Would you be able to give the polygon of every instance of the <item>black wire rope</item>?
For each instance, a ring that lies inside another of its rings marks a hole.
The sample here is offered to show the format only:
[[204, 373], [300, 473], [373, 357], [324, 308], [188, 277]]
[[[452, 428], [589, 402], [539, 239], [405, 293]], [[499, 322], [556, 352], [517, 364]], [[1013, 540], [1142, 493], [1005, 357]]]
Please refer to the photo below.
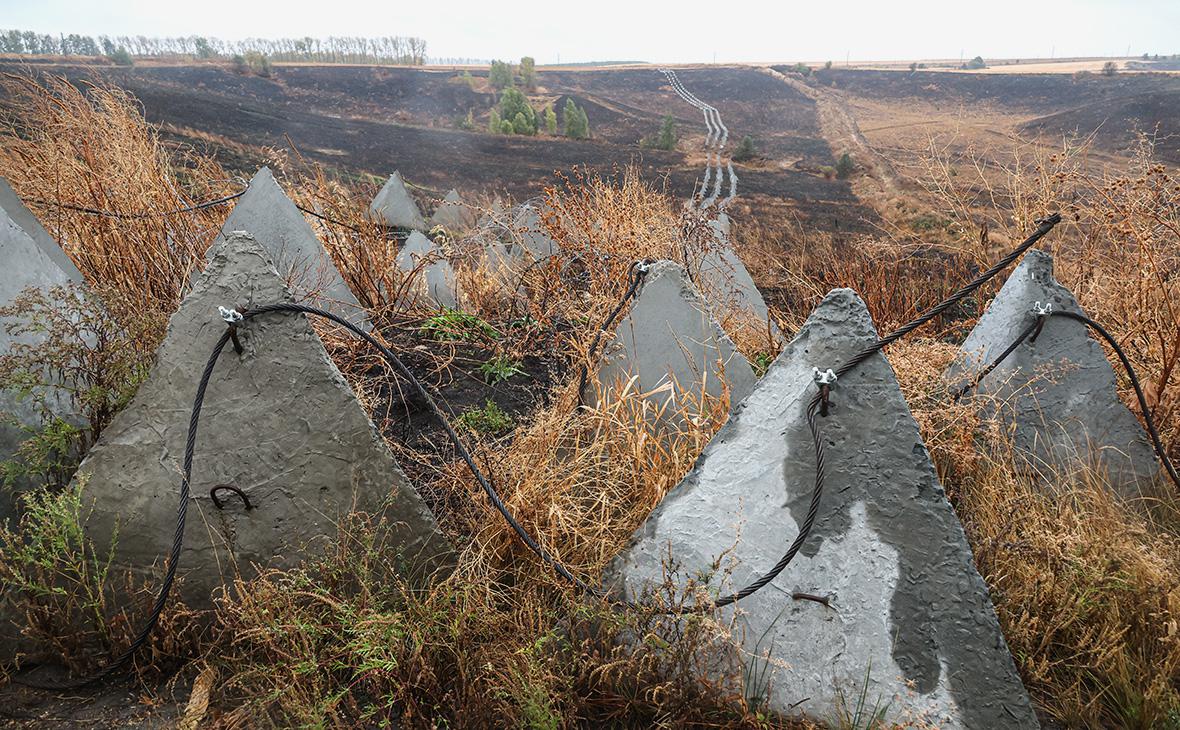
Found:
[[[328, 319], [344, 327], [376, 348], [408, 381], [436, 417], [493, 506], [528, 547], [558, 574], [584, 591], [599, 596], [603, 594], [573, 574], [532, 537], [515, 519], [494, 488], [480, 470], [474, 459], [427, 390], [393, 352], [370, 335], [336, 314], [303, 304], [275, 303], [250, 309], [240, 314], [243, 322], [263, 314], [278, 312], [310, 314]], [[198, 385], [186, 443], [176, 529], [166, 575], [147, 621], [126, 651], [97, 673], [87, 678], [60, 684], [41, 684], [17, 677], [13, 679], [25, 685], [49, 689], [66, 689], [84, 686], [104, 677], [128, 662], [147, 641], [159, 619], [173, 584], [182, 546], [193, 460], [200, 413], [208, 384], [218, 358], [234, 332], [231, 325], [215, 345]], [[674, 613], [687, 613], [733, 604], [753, 594], [776, 578], [796, 556], [812, 529], [822, 500], [825, 470], [825, 450], [816, 417], [823, 397], [818, 392], [807, 405], [806, 417], [816, 455], [815, 482], [807, 515], [790, 547], [770, 571], [735, 593], [720, 597], [706, 606], [691, 606]], [[861, 351], [835, 372], [842, 376], [875, 354], [952, 306], [988, 281], [1051, 230], [1061, 220], [1058, 213], [1040, 222], [1036, 232], [1007, 256], [966, 286], [921, 316]], [[639, 277], [634, 277], [627, 298], [634, 294]], [[618, 606], [640, 607], [631, 601], [617, 601]], [[1136, 380], [1136, 390], [1145, 404]], [[1129, 364], [1119, 350], [1125, 365]]]
[[1069, 311], [1052, 311], [1049, 316], [1067, 318], [1081, 323], [1098, 333], [1114, 350], [1129, 378], [1139, 404], [1144, 421], [1155, 451], [1175, 487], [1180, 490], [1180, 476], [1162, 443], [1152, 412], [1148, 405], [1138, 377], [1123, 349], [1113, 336], [1100, 324], [1087, 316]]
[[104, 217], [126, 220], [138, 220], [164, 217], [202, 210], [229, 202], [245, 194], [246, 188], [230, 195], [177, 209], [163, 212], [148, 212], [122, 213], [33, 198], [25, 198], [24, 202], [42, 206], [59, 208]]
[[606, 331], [608, 331], [627, 304], [635, 295], [647, 272], [649, 262], [643, 261], [638, 261], [631, 264], [627, 273], [630, 283], [623, 296], [617, 305], [608, 315], [604, 322], [597, 330], [589, 346], [585, 360], [580, 369], [578, 389], [578, 406], [584, 405], [584, 393], [588, 379], [589, 368], [594, 359], [597, 350]]

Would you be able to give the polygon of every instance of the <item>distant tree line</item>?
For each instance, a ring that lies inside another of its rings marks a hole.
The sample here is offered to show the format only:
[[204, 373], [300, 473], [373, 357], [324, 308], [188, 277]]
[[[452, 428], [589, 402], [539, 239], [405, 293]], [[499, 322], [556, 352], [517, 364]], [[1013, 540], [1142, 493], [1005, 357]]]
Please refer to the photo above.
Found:
[[310, 37], [265, 39], [251, 38], [239, 41], [227, 41], [212, 37], [195, 36], [163, 38], [142, 36], [99, 36], [39, 34], [31, 31], [7, 30], [0, 32], [0, 53], [36, 55], [72, 55], [116, 57], [120, 52], [132, 56], [152, 57], [181, 55], [207, 59], [261, 56], [273, 61], [302, 61], [326, 63], [421, 65], [426, 62], [426, 41], [416, 37], [389, 36], [372, 38], [356, 36], [333, 36], [323, 39]]

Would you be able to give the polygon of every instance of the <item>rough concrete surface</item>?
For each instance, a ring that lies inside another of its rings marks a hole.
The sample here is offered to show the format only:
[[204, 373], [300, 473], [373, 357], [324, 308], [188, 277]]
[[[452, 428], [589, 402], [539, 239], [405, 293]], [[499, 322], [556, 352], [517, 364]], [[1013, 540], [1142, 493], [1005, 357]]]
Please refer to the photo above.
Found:
[[763, 322], [771, 320], [769, 310], [749, 272], [729, 242], [730, 221], [727, 215], [722, 214], [719, 218], [709, 223], [713, 236], [713, 244], [701, 259], [697, 268], [698, 275], [697, 284], [705, 292], [715, 309], [726, 308], [748, 312]]
[[676, 404], [699, 399], [702, 392], [718, 398], [728, 385], [731, 414], [753, 388], [756, 379], [748, 362], [737, 350], [710, 314], [700, 295], [688, 280], [682, 267], [674, 262], [660, 261], [651, 266], [634, 298], [629, 311], [603, 349], [603, 361], [597, 375], [598, 389], [588, 383], [587, 402], [596, 402], [596, 395], [637, 376], [636, 388], [641, 392], [660, 390], [649, 397], [660, 406], [673, 397]]
[[441, 307], [456, 308], [458, 300], [458, 289], [455, 271], [445, 256], [428, 237], [414, 230], [406, 240], [396, 259], [397, 267], [408, 274], [421, 266], [417, 274], [416, 288], [420, 291], [424, 291], [428, 297]]
[[[992, 396], [984, 402], [988, 412], [1010, 431], [1015, 449], [1035, 472], [1073, 471], [1082, 466], [1096, 464], [1105, 469], [1114, 487], [1131, 496], [1158, 474], [1158, 463], [1143, 427], [1117, 396], [1115, 373], [1100, 344], [1090, 337], [1087, 326], [1075, 321], [1058, 317], [1048, 319], [1035, 343], [1026, 341], [980, 383], [976, 393]], [[1034, 303], [1051, 303], [1054, 310], [1084, 313], [1073, 295], [1053, 278], [1053, 259], [1048, 253], [1031, 249], [1006, 282], [962, 346], [960, 355], [945, 377], [952, 388], [966, 382], [999, 355], [1035, 318]]]
[[442, 202], [434, 212], [430, 221], [431, 227], [440, 226], [451, 233], [464, 231], [472, 227], [474, 220], [473, 211], [464, 204], [457, 190], [451, 189], [444, 198]]
[[327, 309], [366, 329], [370, 326], [366, 314], [345, 282], [318, 238], [299, 210], [283, 191], [267, 167], [263, 167], [253, 177], [246, 192], [238, 201], [224, 223], [218, 240], [223, 240], [237, 230], [251, 235], [268, 253], [280, 273], [291, 288], [298, 301]]
[[407, 229], [426, 230], [426, 223], [418, 207], [409, 192], [400, 173], [395, 171], [389, 178], [370, 205], [370, 214], [377, 220], [381, 221], [389, 227]]
[[521, 207], [514, 219], [512, 227], [513, 241], [535, 260], [543, 260], [555, 255], [559, 250], [559, 245], [547, 233], [542, 222], [539, 211], [535, 205], [529, 204]]
[[[240, 356], [229, 346], [221, 355], [206, 393], [196, 448], [184, 549], [179, 564], [184, 599], [194, 606], [209, 606], [210, 592], [235, 574], [254, 575], [254, 567], [290, 567], [323, 549], [322, 542], [335, 536], [338, 522], [353, 509], [372, 511], [383, 507], [390, 522], [389, 544], [398, 551], [397, 568], [408, 574], [423, 575], [448, 565], [452, 551], [429, 511], [398, 466], [304, 316], [275, 313], [247, 321], [240, 330], [244, 351]], [[249, 236], [234, 234], [213, 246], [208, 265], [170, 322], [154, 367], [129, 406], [117, 416], [79, 467], [79, 478], [87, 478], [83, 498], [95, 505], [85, 530], [97, 546], [107, 546], [117, 526], [119, 536], [114, 565], [158, 579], [160, 566], [171, 547], [183, 455], [194, 394], [205, 362], [225, 327], [217, 306], [293, 300], [263, 248]], [[248, 510], [233, 493], [221, 492], [225, 510], [214, 508], [209, 489], [224, 483], [245, 491], [255, 508]]]
[[[819, 420], [827, 450], [823, 501], [813, 531], [793, 563], [770, 584], [721, 614], [735, 619], [744, 650], [738, 661], [747, 666], [766, 669], [770, 710], [830, 720], [841, 695], [853, 706], [863, 687], [869, 707], [887, 705], [890, 720], [923, 717], [941, 728], [1034, 728], [1038, 726], [961, 527], [945, 496], [888, 361], [878, 354], [835, 384], [830, 415]], [[831, 291], [726, 425], [713, 438], [686, 479], [666, 496], [609, 571], [616, 590], [637, 598], [662, 581], [665, 561], [671, 554], [679, 569], [677, 580], [707, 572], [716, 560], [730, 576], [710, 579], [716, 590], [728, 593], [750, 583], [777, 563], [804, 521], [813, 489], [815, 458], [804, 410], [816, 391], [812, 368], [835, 368], [878, 337], [863, 302], [849, 289]], [[831, 606], [791, 597], [796, 592], [830, 597]]]
[[[47, 291], [56, 286], [64, 286], [76, 283], [70, 273], [64, 270], [26, 230], [0, 211], [0, 260], [4, 265], [0, 278], [0, 307], [7, 306], [26, 289], [31, 288]], [[41, 415], [30, 399], [18, 397], [14, 391], [0, 390], [0, 461], [10, 459], [28, 435], [21, 427], [40, 427]], [[0, 320], [0, 354], [6, 354], [14, 344], [34, 344], [40, 336], [34, 333], [10, 334], [8, 327], [17, 323], [3, 316]], [[14, 517], [16, 513], [15, 497], [9, 489], [0, 489], [0, 521]], [[60, 416], [72, 418], [72, 409], [67, 398], [50, 395], [49, 406]]]
[[83, 283], [83, 277], [73, 262], [54, 238], [44, 227], [39, 220], [24, 204], [5, 178], [0, 177], [0, 210], [4, 211], [12, 221], [34, 240], [55, 264], [66, 273], [74, 283]]

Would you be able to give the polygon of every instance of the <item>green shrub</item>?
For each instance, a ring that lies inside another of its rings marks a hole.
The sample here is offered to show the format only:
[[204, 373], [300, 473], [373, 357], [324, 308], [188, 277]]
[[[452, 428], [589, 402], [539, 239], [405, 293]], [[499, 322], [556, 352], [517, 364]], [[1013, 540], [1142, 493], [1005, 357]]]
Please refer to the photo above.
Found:
[[[31, 482], [61, 488], [70, 480], [78, 462], [118, 412], [128, 403], [147, 374], [164, 325], [160, 314], [152, 314], [128, 305], [123, 297], [67, 286], [44, 291], [28, 289], [0, 311], [14, 342], [0, 358], [0, 388], [12, 392], [41, 418], [41, 425], [27, 428], [28, 437], [13, 458], [0, 464], [5, 487]], [[61, 418], [67, 413], [78, 413], [81, 422], [71, 423]]]
[[523, 373], [521, 361], [512, 359], [502, 355], [498, 355], [481, 364], [478, 369], [488, 383], [493, 384], [507, 380], [514, 376]]
[[753, 139], [748, 135], [744, 136], [732, 155], [732, 159], [737, 162], [743, 162], [751, 160], [757, 157], [757, 152], [754, 145]]
[[836, 178], [845, 179], [851, 175], [855, 169], [855, 164], [849, 153], [845, 152], [838, 160], [835, 167]]
[[[84, 527], [92, 508], [84, 502], [85, 479], [62, 491], [34, 490], [21, 495], [23, 514], [18, 526], [0, 525], [0, 615], [24, 619], [23, 633], [29, 646], [61, 656], [77, 668], [86, 653], [96, 651], [107, 653], [112, 647], [111, 625], [108, 621], [106, 599], [117, 535], [100, 550], [85, 536]], [[5, 633], [14, 627], [4, 626]]]
[[477, 434], [485, 436], [495, 436], [511, 430], [515, 425], [514, 419], [493, 401], [488, 399], [483, 408], [471, 408], [465, 411], [458, 417], [457, 422], [462, 426]]
[[499, 338], [499, 332], [493, 327], [478, 316], [450, 309], [448, 309], [427, 319], [419, 328], [421, 332], [436, 339], [446, 341], [468, 341], [495, 340]]

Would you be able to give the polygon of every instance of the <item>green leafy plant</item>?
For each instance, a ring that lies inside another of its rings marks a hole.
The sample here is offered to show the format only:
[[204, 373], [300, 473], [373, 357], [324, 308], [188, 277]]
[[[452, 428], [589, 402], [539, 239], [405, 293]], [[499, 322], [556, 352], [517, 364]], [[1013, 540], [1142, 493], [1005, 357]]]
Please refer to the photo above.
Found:
[[[129, 402], [147, 373], [163, 328], [162, 316], [128, 306], [121, 297], [66, 286], [43, 291], [28, 289], [0, 310], [6, 329], [15, 340], [0, 358], [0, 388], [14, 394], [23, 410], [35, 413], [41, 423], [18, 425], [28, 435], [13, 457], [0, 465], [0, 474], [6, 487], [29, 482], [60, 488], [70, 479], [78, 462], [118, 412]], [[11, 414], [2, 414], [6, 421], [15, 421]]]
[[480, 435], [491, 436], [501, 434], [510, 430], [515, 426], [515, 422], [509, 414], [502, 409], [493, 401], [488, 399], [483, 408], [470, 408], [458, 417], [457, 422], [464, 427]]
[[54, 651], [68, 660], [79, 657], [85, 648], [109, 649], [111, 644], [110, 624], [106, 615], [107, 586], [118, 534], [112, 536], [111, 544], [100, 551], [85, 535], [84, 526], [91, 510], [84, 500], [85, 480], [79, 480], [68, 488], [57, 492], [39, 489], [21, 495], [23, 514], [18, 527], [0, 523], [0, 584], [3, 588], [0, 603], [4, 615], [24, 618], [25, 648]]
[[521, 361], [515, 360], [503, 355], [497, 355], [481, 364], [478, 369], [488, 383], [493, 384], [508, 380], [512, 377], [524, 373]]
[[478, 316], [451, 309], [445, 309], [444, 311], [427, 319], [419, 328], [422, 333], [442, 341], [464, 341], [497, 340], [500, 336], [497, 330]]

